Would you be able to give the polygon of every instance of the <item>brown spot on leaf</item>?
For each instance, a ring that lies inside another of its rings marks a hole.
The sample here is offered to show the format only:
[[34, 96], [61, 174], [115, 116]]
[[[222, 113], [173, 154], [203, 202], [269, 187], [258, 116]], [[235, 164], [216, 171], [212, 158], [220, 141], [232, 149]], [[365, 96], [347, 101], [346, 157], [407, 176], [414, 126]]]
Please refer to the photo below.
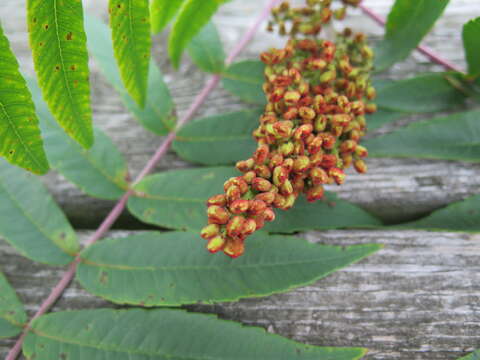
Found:
[[59, 71], [60, 70], [60, 66], [58, 65], [55, 66], [55, 71]]
[[66, 40], [67, 40], [69, 41], [73, 39], [73, 35], [72, 32], [69, 32], [66, 36]]
[[48, 30], [49, 26], [49, 24], [45, 24], [44, 27], [45, 30]]
[[59, 358], [62, 360], [66, 360], [68, 357], [66, 353], [60, 353]]
[[70, 68], [73, 72], [74, 71], [76, 70], [76, 65], [71, 65]]
[[37, 22], [37, 18], [35, 17], [33, 17], [32, 22], [35, 23]]
[[108, 274], [104, 271], [102, 271], [100, 275], [100, 280], [99, 278], [100, 283], [105, 285], [106, 284], [108, 283]]

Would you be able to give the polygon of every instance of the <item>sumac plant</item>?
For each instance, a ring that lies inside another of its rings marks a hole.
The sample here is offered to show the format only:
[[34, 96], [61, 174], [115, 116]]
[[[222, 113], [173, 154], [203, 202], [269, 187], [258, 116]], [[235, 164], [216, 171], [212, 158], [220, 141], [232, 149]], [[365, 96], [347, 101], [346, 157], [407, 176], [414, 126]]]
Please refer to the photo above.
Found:
[[[27, 25], [36, 78], [24, 76], [0, 25], [0, 193], [0, 235], [23, 256], [44, 264], [66, 267], [65, 273], [30, 320], [6, 277], [0, 273], [0, 338], [19, 336], [6, 360], [16, 359], [22, 351], [27, 359], [299, 359], [346, 360], [362, 358], [368, 349], [307, 345], [207, 315], [174, 308], [189, 304], [223, 302], [278, 293], [312, 283], [381, 249], [377, 243], [344, 247], [308, 243], [298, 231], [385, 226], [378, 218], [325, 190], [323, 186], [343, 186], [349, 166], [361, 174], [367, 171], [366, 155], [450, 159], [476, 162], [480, 158], [470, 145], [477, 142], [479, 111], [465, 109], [463, 104], [479, 101], [480, 49], [480, 19], [474, 19], [463, 26], [463, 38], [468, 69], [466, 73], [418, 44], [446, 8], [448, 0], [396, 0], [386, 20], [384, 40], [371, 45], [365, 35], [346, 25], [350, 11], [361, 11], [383, 25], [383, 20], [357, 0], [307, 0], [303, 3], [271, 0], [229, 55], [225, 56], [219, 33], [211, 19], [226, 0], [114, 0], [108, 2], [109, 25], [84, 11], [80, 0], [27, 0]], [[108, 136], [93, 125], [89, 77], [89, 59], [95, 63], [141, 125], [164, 139], [143, 170], [131, 177], [123, 157]], [[94, 233], [80, 245], [79, 237], [38, 177], [53, 169], [88, 195], [118, 202]], [[183, 52], [210, 78], [186, 113], [179, 118], [167, 85], [151, 57], [152, 35], [169, 27], [167, 53], [174, 69], [180, 66]], [[422, 219], [401, 225], [406, 228], [480, 230], [477, 209], [480, 199], [476, 196], [439, 210]], [[47, 313], [74, 277], [87, 292], [128, 308], [83, 310]], [[416, 48], [447, 70], [393, 81], [379, 73], [405, 58]], [[213, 89], [219, 85], [250, 105], [248, 109], [190, 121]], [[233, 62], [262, 25], [284, 39], [282, 48], [266, 48], [255, 59]], [[125, 208], [138, 219], [163, 230], [144, 231], [123, 238], [103, 238]], [[450, 110], [453, 114], [409, 125], [382, 136], [362, 140], [366, 133], [407, 115]], [[181, 158], [201, 166], [149, 174], [171, 147]], [[7, 16], [0, 3], [0, 19]], [[477, 358], [475, 352], [465, 359]]]

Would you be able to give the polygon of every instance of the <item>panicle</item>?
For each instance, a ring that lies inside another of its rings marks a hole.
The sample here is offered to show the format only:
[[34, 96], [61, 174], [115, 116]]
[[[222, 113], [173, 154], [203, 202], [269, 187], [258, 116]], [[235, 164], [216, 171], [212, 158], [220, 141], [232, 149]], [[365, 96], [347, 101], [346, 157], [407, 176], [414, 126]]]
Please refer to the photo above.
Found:
[[323, 198], [325, 184], [343, 184], [346, 178], [345, 169], [353, 165], [357, 172], [364, 173], [367, 169], [364, 159], [368, 154], [368, 150], [359, 143], [366, 131], [365, 115], [376, 111], [376, 105], [370, 102], [376, 95], [369, 78], [372, 67], [372, 53], [363, 34], [354, 34], [349, 28], [338, 34], [334, 42], [316, 38], [323, 26], [333, 19], [344, 19], [347, 5], [356, 7], [360, 0], [341, 0], [341, 7], [333, 8], [331, 0], [307, 0], [304, 8], [292, 8], [286, 1], [273, 10], [273, 19], [269, 26], [272, 30], [277, 25], [281, 34], [289, 35], [289, 39], [283, 49], [272, 49], [261, 54], [260, 58], [265, 64], [265, 82], [263, 87], [268, 104], [259, 120], [259, 126], [252, 133], [258, 145], [251, 158], [237, 162], [236, 166], [241, 175], [227, 180], [224, 185], [224, 193], [214, 196], [207, 200], [208, 225], [201, 230], [201, 236], [208, 241], [207, 248], [212, 253], [222, 251], [234, 259], [245, 252], [245, 238], [275, 219], [275, 209], [289, 210], [300, 195], [304, 194], [310, 203]]

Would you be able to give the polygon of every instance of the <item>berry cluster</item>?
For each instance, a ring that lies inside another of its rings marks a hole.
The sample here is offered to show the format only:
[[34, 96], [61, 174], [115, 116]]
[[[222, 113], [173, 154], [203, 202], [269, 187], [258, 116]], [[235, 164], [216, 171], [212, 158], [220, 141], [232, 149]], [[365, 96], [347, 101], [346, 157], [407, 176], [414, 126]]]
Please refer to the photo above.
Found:
[[245, 239], [255, 231], [261, 229], [266, 221], [274, 221], [275, 215], [273, 208], [287, 210], [291, 208], [300, 194], [304, 193], [308, 201], [312, 202], [322, 198], [324, 193], [323, 184], [342, 184], [345, 180], [344, 169], [352, 165], [360, 174], [367, 171], [363, 158], [367, 156], [367, 149], [358, 144], [366, 129], [365, 114], [374, 112], [377, 106], [367, 102], [375, 97], [375, 91], [370, 84], [369, 76], [372, 66], [372, 51], [366, 44], [364, 34], [354, 34], [347, 28], [342, 34], [338, 34], [335, 43], [313, 37], [300, 39], [291, 37], [283, 49], [275, 49], [262, 53], [260, 58], [266, 64], [264, 90], [268, 101], [258, 127], [252, 134], [259, 144], [252, 157], [237, 163], [236, 168], [244, 174], [227, 180], [224, 185], [225, 193], [211, 197], [207, 202], [208, 225], [202, 229], [201, 236], [208, 241], [207, 248], [210, 252], [221, 251], [232, 257], [243, 255]]

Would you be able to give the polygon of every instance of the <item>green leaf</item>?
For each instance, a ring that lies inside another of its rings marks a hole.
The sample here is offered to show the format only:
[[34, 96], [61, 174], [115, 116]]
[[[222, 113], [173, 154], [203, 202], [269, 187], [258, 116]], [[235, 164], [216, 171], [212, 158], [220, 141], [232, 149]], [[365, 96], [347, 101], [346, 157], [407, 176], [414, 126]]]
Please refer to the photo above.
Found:
[[189, 313], [183, 310], [163, 309], [148, 310], [140, 309], [118, 310], [104, 309], [59, 312], [42, 316], [34, 321], [32, 330], [26, 338], [23, 350], [26, 358], [38, 360], [66, 359], [73, 360], [97, 359], [134, 360], [166, 360], [237, 360], [241, 359], [284, 360], [319, 360], [350, 360], [359, 359], [366, 353], [366, 349], [358, 348], [337, 348], [306, 345], [268, 333], [263, 329], [252, 327], [246, 327], [230, 321], [220, 320], [214, 315]]
[[88, 55], [86, 45], [86, 37], [83, 27], [83, 15], [82, 2], [77, 0], [48, 0], [44, 1], [28, 0], [27, 5], [28, 24], [30, 40], [35, 68], [44, 97], [53, 115], [67, 133], [84, 147], [89, 148], [94, 142], [92, 123], [92, 113], [90, 103], [90, 94], [88, 60]]
[[409, 112], [424, 113], [449, 110], [456, 108], [464, 104], [465, 98], [465, 94], [453, 86], [450, 78], [455, 79], [458, 75], [451, 73], [433, 73], [421, 75], [411, 78], [394, 82], [390, 85], [383, 87], [374, 102], [383, 109], [404, 112]]
[[86, 193], [93, 196], [106, 199], [117, 199], [127, 190], [128, 184], [126, 180], [128, 173], [126, 162], [121, 154], [108, 136], [98, 129], [94, 129], [96, 141], [90, 149], [84, 149], [69, 137], [58, 125], [54, 120], [46, 105], [42, 100], [40, 90], [34, 80], [27, 80], [40, 118], [40, 124], [46, 144], [46, 150], [51, 166]]
[[4, 238], [23, 255], [35, 261], [56, 265], [68, 264], [79, 249], [76, 236], [68, 221], [38, 178], [0, 159], [0, 235]]
[[168, 52], [172, 63], [175, 68], [179, 66], [182, 54], [185, 48], [195, 35], [205, 26], [221, 4], [227, 0], [206, 0], [202, 1], [194, 0], [186, 0], [183, 3], [173, 24], [168, 44]]
[[480, 122], [478, 121], [480, 116], [480, 111], [474, 111], [455, 113], [445, 117], [440, 117], [429, 120], [413, 123], [406, 127], [380, 137], [367, 140], [365, 144], [369, 151], [370, 156], [375, 157], [407, 157], [433, 159], [441, 159], [456, 160], [474, 162], [480, 162]]
[[408, 113], [389, 110], [381, 108], [378, 108], [376, 112], [372, 114], [367, 114], [366, 118], [367, 120], [367, 125], [368, 131], [373, 131], [389, 123], [396, 121], [403, 117], [408, 116]]
[[290, 233], [298, 231], [305, 231], [315, 229], [320, 230], [335, 229], [351, 227], [375, 227], [383, 225], [378, 219], [359, 207], [344, 200], [339, 199], [336, 194], [327, 192], [322, 200], [311, 203], [307, 202], [303, 195], [297, 200], [293, 208], [287, 211], [281, 210], [276, 210], [276, 216], [275, 221], [266, 224], [264, 229], [269, 232], [284, 233]]
[[448, 3], [448, 0], [396, 0], [395, 3], [388, 16], [386, 26], [386, 31], [384, 39], [375, 50], [375, 66], [377, 70], [384, 70], [396, 62], [405, 59], [410, 53], [421, 41], [424, 36], [430, 31], [436, 20], [440, 17]]
[[222, 84], [225, 89], [245, 102], [261, 105], [266, 105], [266, 100], [262, 87], [264, 80], [264, 65], [261, 61], [251, 60], [247, 60], [231, 64], [222, 74]]
[[[208, 197], [223, 192], [223, 184], [228, 178], [239, 175], [238, 171], [231, 167], [214, 167], [212, 168], [202, 168], [175, 170], [149, 176], [135, 186], [136, 196], [130, 198], [128, 205], [130, 212], [142, 221], [168, 228], [177, 229], [199, 229], [205, 226], [207, 220], [205, 203]], [[378, 221], [362, 210], [342, 200], [328, 197], [334, 200], [337, 206], [345, 211], [342, 215], [342, 219], [337, 219], [338, 213], [335, 206], [326, 206], [311, 204], [305, 208], [300, 199], [298, 205], [289, 210], [284, 221], [292, 219], [299, 222], [296, 228], [306, 229], [368, 226], [378, 225]], [[273, 225], [272, 231], [280, 231], [285, 232], [294, 230], [280, 224]], [[298, 219], [310, 210], [313, 214], [306, 219]], [[322, 208], [321, 214], [314, 213]], [[277, 215], [282, 216], [278, 210]]]
[[480, 350], [477, 350], [464, 357], [457, 359], [458, 360], [480, 360]]
[[3, 338], [12, 337], [18, 335], [22, 330], [27, 321], [27, 316], [24, 309], [15, 292], [11, 287], [4, 275], [0, 271], [0, 339]]
[[145, 104], [147, 93], [148, 74], [151, 48], [150, 23], [149, 6], [148, 0], [109, 0], [110, 24], [112, 31], [113, 48], [114, 52], [123, 82], [128, 92], [137, 103], [143, 108]]
[[455, 202], [445, 207], [435, 211], [429, 215], [416, 221], [394, 226], [394, 228], [403, 229], [415, 229], [457, 231], [463, 231], [476, 232], [480, 231], [480, 195], [467, 198], [466, 200]]
[[290, 290], [297, 287], [309, 284], [378, 250], [381, 246], [373, 244], [345, 247], [312, 244], [303, 239], [291, 236], [276, 236], [258, 232], [247, 239], [247, 251], [242, 257], [233, 260], [222, 254], [212, 255], [205, 248], [205, 242], [197, 233], [183, 232], [148, 232], [124, 238], [103, 240], [82, 253], [82, 261], [78, 269], [77, 279], [85, 289], [93, 294], [118, 304], [132, 304], [146, 306], [175, 306], [186, 304], [232, 301], [247, 297], [259, 297]]
[[123, 84], [117, 66], [115, 66], [115, 62], [109, 27], [94, 16], [85, 16], [85, 26], [89, 41], [88, 43], [90, 51], [101, 70], [111, 84], [119, 94], [128, 110], [131, 111], [141, 124], [150, 131], [158, 135], [166, 135], [174, 126], [175, 121], [174, 110], [174, 105], [169, 91], [158, 68], [154, 63], [153, 58], [150, 62], [150, 67], [148, 73], [148, 95], [145, 106], [142, 110], [128, 93]]
[[256, 144], [252, 136], [252, 132], [258, 125], [258, 119], [262, 112], [259, 108], [252, 110], [244, 110], [205, 118], [194, 121], [186, 125], [179, 131], [173, 144], [173, 149], [184, 159], [196, 163], [211, 165], [216, 165], [229, 164], [250, 157], [256, 148]]
[[187, 47], [187, 51], [193, 62], [203, 71], [213, 73], [218, 73], [223, 70], [225, 61], [225, 55], [219, 34], [215, 26], [212, 22], [208, 22], [190, 42]]
[[0, 24], [0, 79], [0, 127], [0, 136], [1, 140], [0, 151], [0, 155], [4, 157], [11, 163], [19, 166], [38, 174], [43, 174], [48, 171], [49, 165], [43, 147], [43, 142], [41, 137], [34, 105], [24, 79], [20, 73], [18, 63]]
[[171, 21], [176, 14], [182, 4], [185, 0], [153, 0], [150, 7], [151, 19], [152, 32], [156, 34], [163, 30], [167, 24]]
[[479, 43], [480, 35], [480, 16], [475, 19], [471, 20], [464, 25], [462, 34], [466, 60], [468, 65], [468, 74], [472, 76], [476, 76], [480, 75], [480, 41]]

